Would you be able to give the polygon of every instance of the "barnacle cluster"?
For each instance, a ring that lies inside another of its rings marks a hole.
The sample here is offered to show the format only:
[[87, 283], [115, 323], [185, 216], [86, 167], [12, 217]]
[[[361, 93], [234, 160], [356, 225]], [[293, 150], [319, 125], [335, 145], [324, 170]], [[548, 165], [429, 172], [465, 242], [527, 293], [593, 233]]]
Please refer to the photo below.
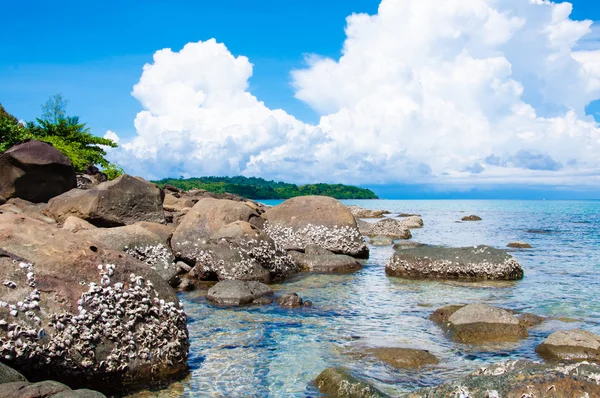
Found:
[[173, 256], [168, 248], [161, 244], [157, 245], [149, 245], [143, 246], [125, 247], [125, 252], [137, 259], [149, 265], [152, 269], [156, 270], [158, 266], [167, 269], [175, 266], [173, 260]]

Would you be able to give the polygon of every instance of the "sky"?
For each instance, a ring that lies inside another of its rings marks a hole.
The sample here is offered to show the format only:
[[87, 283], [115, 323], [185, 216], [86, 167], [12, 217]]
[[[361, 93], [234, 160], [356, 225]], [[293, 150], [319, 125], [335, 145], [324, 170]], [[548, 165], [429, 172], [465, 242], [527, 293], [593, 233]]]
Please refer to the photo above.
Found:
[[600, 22], [600, 6], [589, 0], [555, 3], [539, 0], [322, 0], [248, 2], [241, 0], [202, 1], [86, 2], [65, 0], [59, 5], [45, 1], [10, 2], [2, 6], [7, 17], [0, 26], [0, 104], [23, 121], [40, 116], [42, 102], [57, 92], [70, 100], [68, 111], [87, 123], [95, 134], [118, 140], [120, 147], [109, 152], [109, 158], [122, 165], [130, 173], [149, 178], [210, 175], [247, 175], [298, 183], [335, 182], [367, 186], [386, 197], [600, 198]]

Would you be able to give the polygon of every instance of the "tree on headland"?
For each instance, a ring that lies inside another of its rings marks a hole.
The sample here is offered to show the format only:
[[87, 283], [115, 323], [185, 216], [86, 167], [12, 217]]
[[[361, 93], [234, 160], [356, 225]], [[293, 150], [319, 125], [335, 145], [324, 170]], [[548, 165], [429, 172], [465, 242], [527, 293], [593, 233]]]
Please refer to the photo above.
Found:
[[34, 139], [50, 143], [71, 160], [76, 171], [81, 172], [91, 165], [96, 165], [109, 172], [111, 179], [123, 174], [122, 168], [109, 162], [106, 158], [106, 147], [116, 148], [118, 144], [110, 139], [94, 136], [86, 124], [81, 122], [77, 116], [72, 117], [67, 114], [68, 100], [64, 99], [62, 95], [58, 94], [49, 99], [42, 107], [43, 115], [34, 122], [28, 122], [24, 125], [19, 122], [17, 118], [11, 115], [0, 105], [0, 152], [4, 151], [16, 144], [26, 139]]

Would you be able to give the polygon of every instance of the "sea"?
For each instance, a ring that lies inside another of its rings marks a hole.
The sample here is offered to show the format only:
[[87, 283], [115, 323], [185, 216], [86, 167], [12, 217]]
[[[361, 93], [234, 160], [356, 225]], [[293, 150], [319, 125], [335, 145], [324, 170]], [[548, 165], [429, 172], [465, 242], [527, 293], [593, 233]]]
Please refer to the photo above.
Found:
[[[186, 397], [320, 397], [313, 380], [327, 367], [343, 367], [391, 396], [400, 396], [421, 387], [437, 385], [463, 376], [486, 364], [520, 358], [541, 361], [534, 348], [553, 331], [579, 328], [600, 334], [600, 201], [400, 200], [347, 200], [345, 204], [356, 204], [369, 209], [384, 209], [394, 213], [414, 213], [423, 216], [424, 228], [412, 230], [414, 242], [456, 247], [473, 246], [483, 244], [501, 248], [514, 241], [525, 241], [533, 247], [510, 252], [524, 268], [524, 279], [512, 282], [415, 281], [386, 276], [384, 268], [393, 251], [392, 247], [370, 247], [370, 257], [361, 271], [347, 275], [306, 274], [274, 287], [275, 293], [294, 292], [314, 303], [311, 308], [286, 309], [273, 305], [226, 309], [213, 306], [204, 298], [208, 287], [180, 295], [187, 313], [191, 345], [189, 361], [190, 376], [162, 391], [142, 393], [136, 396]], [[483, 303], [547, 317], [545, 322], [530, 330], [529, 337], [516, 343], [474, 347], [454, 343], [428, 318], [435, 309], [447, 304]], [[402, 347], [427, 349], [440, 359], [441, 364], [422, 370], [398, 370], [364, 354], [365, 349], [373, 347]], [[459, 222], [462, 216], [477, 214], [484, 220], [477, 222]], [[271, 206], [278, 201], [264, 201]]]

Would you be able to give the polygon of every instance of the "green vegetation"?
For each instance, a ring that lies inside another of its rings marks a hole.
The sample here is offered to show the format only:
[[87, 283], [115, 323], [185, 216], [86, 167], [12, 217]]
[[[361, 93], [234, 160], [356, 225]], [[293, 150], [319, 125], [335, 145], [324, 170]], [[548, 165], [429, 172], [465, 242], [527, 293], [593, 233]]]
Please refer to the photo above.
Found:
[[125, 174], [125, 172], [122, 167], [113, 163], [109, 163], [106, 167], [103, 168], [102, 172], [106, 174], [109, 181], [111, 181], [124, 174]]
[[261, 178], [237, 176], [238, 177], [204, 177], [184, 179], [180, 179], [168, 178], [157, 181], [152, 181], [162, 187], [166, 184], [172, 185], [183, 190], [202, 189], [216, 193], [232, 193], [252, 199], [287, 199], [292, 197], [308, 195], [320, 195], [329, 196], [339, 199], [377, 199], [378, 197], [370, 190], [362, 188], [340, 184], [311, 184], [298, 186], [294, 184], [280, 182], [268, 181]]
[[81, 172], [91, 165], [98, 165], [108, 172], [114, 178], [124, 172], [119, 166], [111, 165], [105, 157], [106, 153], [104, 147], [117, 147], [116, 143], [109, 139], [94, 136], [85, 123], [81, 123], [78, 117], [68, 117], [66, 110], [68, 101], [58, 94], [49, 99], [42, 107], [43, 116], [34, 122], [28, 122], [24, 125], [15, 117], [8, 113], [0, 104], [0, 152], [4, 151], [16, 144], [26, 139], [34, 139], [50, 143], [71, 160], [76, 171]]

